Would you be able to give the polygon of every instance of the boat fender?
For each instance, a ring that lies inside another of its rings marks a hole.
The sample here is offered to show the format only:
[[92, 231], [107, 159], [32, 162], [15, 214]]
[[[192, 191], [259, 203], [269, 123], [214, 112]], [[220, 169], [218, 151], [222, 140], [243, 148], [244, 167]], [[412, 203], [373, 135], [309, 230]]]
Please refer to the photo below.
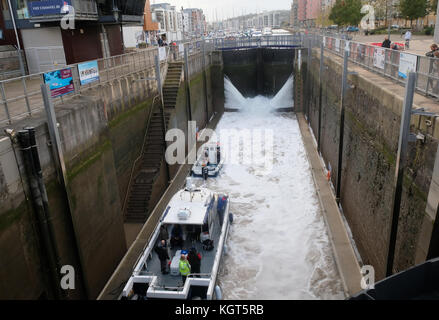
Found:
[[217, 285], [216, 284], [215, 289], [216, 300], [222, 300], [222, 293], [221, 289], [219, 285]]
[[223, 253], [224, 255], [227, 254], [228, 248], [226, 244], [224, 244], [223, 249]]
[[231, 225], [233, 222], [233, 214], [231, 213], [229, 213], [229, 221]]

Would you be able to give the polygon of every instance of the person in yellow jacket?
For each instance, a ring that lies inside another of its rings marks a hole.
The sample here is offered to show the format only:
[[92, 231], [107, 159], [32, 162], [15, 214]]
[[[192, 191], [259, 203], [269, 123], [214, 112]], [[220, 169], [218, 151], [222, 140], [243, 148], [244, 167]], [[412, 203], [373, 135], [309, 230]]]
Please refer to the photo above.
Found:
[[181, 274], [183, 282], [183, 286], [184, 285], [187, 277], [190, 273], [191, 271], [191, 266], [187, 259], [186, 260], [186, 255], [182, 254], [179, 263], [179, 270]]

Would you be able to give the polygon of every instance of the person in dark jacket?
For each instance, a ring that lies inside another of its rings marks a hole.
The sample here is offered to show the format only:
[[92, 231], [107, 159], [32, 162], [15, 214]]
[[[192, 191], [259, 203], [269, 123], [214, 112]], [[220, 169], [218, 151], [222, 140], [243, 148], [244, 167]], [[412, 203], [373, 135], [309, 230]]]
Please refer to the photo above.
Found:
[[160, 239], [158, 240], [166, 240], [166, 242], [169, 238], [169, 234], [166, 226], [164, 225], [163, 224], [160, 228]]
[[183, 233], [182, 229], [180, 225], [174, 225], [174, 226], [171, 232], [171, 241], [170, 239], [171, 249], [172, 249], [175, 247], [180, 247], [180, 249], [183, 245]]
[[390, 48], [391, 46], [391, 42], [388, 37], [386, 37], [382, 44], [382, 47], [385, 48]]
[[435, 57], [435, 52], [439, 50], [439, 48], [437, 44], [432, 44], [430, 47], [431, 51], [427, 52], [426, 55], [427, 57], [431, 57], [431, 58]]
[[167, 270], [167, 262], [170, 258], [168, 254], [168, 250], [167, 248], [166, 241], [165, 240], [161, 240], [161, 241], [158, 245], [155, 250], [158, 255], [160, 262], [161, 266], [161, 270], [162, 274], [167, 274], [170, 272], [168, 271]]
[[[200, 274], [201, 262], [201, 254], [197, 252], [196, 248], [192, 247], [188, 254], [188, 258], [187, 258], [191, 266], [191, 273], [194, 274]], [[198, 275], [194, 276], [197, 277], [201, 277]]]

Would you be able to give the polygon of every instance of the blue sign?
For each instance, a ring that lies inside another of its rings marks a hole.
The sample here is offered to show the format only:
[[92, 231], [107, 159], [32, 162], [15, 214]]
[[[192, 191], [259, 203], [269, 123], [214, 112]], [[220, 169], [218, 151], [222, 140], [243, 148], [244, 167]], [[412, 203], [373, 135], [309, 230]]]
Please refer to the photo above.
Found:
[[78, 64], [78, 71], [81, 85], [83, 85], [97, 81], [99, 81], [99, 73], [98, 62], [96, 61], [89, 61], [91, 62], [87, 62], [80, 64]]
[[73, 77], [72, 72], [70, 68], [66, 69], [50, 72], [44, 74], [44, 80], [46, 84], [49, 84], [52, 98], [68, 94], [75, 91], [74, 90]]
[[44, 0], [38, 1], [28, 2], [30, 16], [36, 16], [53, 15], [68, 14], [68, 6], [71, 6], [71, 0]]

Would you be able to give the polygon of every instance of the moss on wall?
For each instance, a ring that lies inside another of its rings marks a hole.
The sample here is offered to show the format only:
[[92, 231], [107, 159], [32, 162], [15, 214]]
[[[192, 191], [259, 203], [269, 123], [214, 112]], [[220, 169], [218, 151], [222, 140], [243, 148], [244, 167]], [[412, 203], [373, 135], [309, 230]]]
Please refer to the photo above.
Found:
[[93, 148], [93, 152], [89, 155], [81, 160], [78, 164], [75, 165], [67, 171], [67, 177], [69, 182], [70, 182], [75, 179], [75, 177], [87, 169], [93, 164], [100, 159], [104, 152], [111, 149], [112, 145], [110, 141], [110, 140], [105, 139], [100, 145]]

